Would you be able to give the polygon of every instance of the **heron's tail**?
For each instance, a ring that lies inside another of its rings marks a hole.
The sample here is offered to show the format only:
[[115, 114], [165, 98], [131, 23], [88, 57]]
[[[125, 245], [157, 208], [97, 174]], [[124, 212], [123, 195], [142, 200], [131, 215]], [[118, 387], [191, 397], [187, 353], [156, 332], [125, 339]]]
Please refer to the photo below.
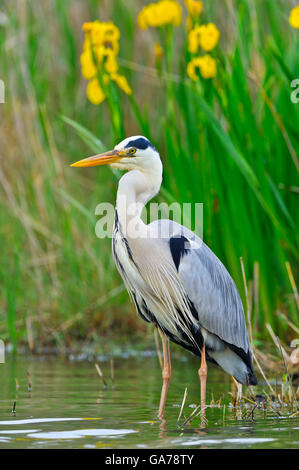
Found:
[[234, 375], [233, 375], [236, 380], [243, 385], [248, 386], [252, 385], [254, 386], [258, 384], [258, 382], [253, 370], [248, 367], [245, 373], [240, 371], [238, 371], [238, 373]]
[[257, 380], [253, 370], [252, 362], [250, 356], [246, 357], [246, 362], [235, 352], [228, 347], [227, 346], [224, 350], [220, 351], [208, 351], [210, 356], [214, 359], [217, 364], [221, 367], [228, 373], [234, 377], [238, 382], [246, 386], [253, 385], [257, 385]]
[[247, 383], [244, 385], [252, 385], [254, 386], [258, 384], [257, 378], [256, 377], [253, 371], [248, 369], [247, 379]]

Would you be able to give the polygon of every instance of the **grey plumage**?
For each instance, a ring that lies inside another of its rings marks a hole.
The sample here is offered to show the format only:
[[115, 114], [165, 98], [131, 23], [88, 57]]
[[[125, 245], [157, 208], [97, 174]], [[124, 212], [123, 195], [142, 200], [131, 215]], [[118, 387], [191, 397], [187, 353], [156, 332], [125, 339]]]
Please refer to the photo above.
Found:
[[[148, 251], [154, 244], [157, 251], [167, 253], [178, 273], [186, 304], [192, 305], [193, 310], [184, 324], [176, 323], [176, 332], [169, 328], [158, 311], [159, 306], [152, 305], [152, 301], [147, 302], [150, 292], [143, 292], [134, 285], [134, 280], [128, 278], [128, 273], [120, 272], [126, 284], [128, 291], [132, 294], [137, 310], [144, 320], [156, 323], [174, 341], [198, 355], [202, 346], [199, 334], [203, 337], [207, 349], [208, 359], [216, 363], [242, 383], [246, 385], [257, 383], [253, 373], [252, 362], [249, 342], [246, 328], [242, 303], [234, 282], [225, 267], [204, 242], [192, 232], [186, 228], [170, 220], [157, 220], [149, 225], [152, 239], [144, 241], [144, 246], [148, 245]], [[170, 243], [172, 239], [183, 239], [184, 245], [178, 265], [176, 266], [171, 252]], [[142, 278], [142, 265], [138, 269], [139, 252], [129, 248], [130, 244], [129, 240], [123, 238], [121, 242], [127, 251], [128, 258], [133, 257], [135, 265]], [[116, 253], [116, 265], [120, 262]], [[118, 219], [116, 224], [121, 232]], [[158, 266], [164, 261], [160, 258]]]
[[138, 312], [143, 320], [154, 323], [160, 330], [163, 347], [163, 382], [159, 410], [159, 417], [163, 416], [166, 399], [171, 373], [171, 364], [168, 338], [202, 358], [199, 373], [201, 384], [201, 408], [203, 420], [206, 400], [207, 359], [217, 364], [234, 377], [240, 383], [248, 385], [257, 383], [253, 370], [250, 347], [245, 324], [242, 303], [235, 285], [227, 270], [209, 248], [190, 230], [170, 220], [158, 220], [147, 225], [142, 221], [141, 214], [143, 208], [158, 192], [161, 187], [163, 168], [159, 153], [152, 143], [143, 136], [133, 136], [123, 140], [113, 150], [81, 160], [72, 165], [82, 167], [108, 164], [115, 168], [129, 171], [120, 179], [118, 187], [113, 235], [112, 249], [115, 262]]

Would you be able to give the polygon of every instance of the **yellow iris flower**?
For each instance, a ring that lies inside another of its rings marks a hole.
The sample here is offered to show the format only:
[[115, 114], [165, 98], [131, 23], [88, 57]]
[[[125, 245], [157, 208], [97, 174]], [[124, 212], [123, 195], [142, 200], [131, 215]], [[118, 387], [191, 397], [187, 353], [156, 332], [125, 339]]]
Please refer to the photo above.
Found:
[[99, 82], [98, 75], [101, 77], [101, 83], [108, 85], [110, 79], [116, 83], [119, 88], [129, 95], [132, 91], [125, 77], [118, 74], [118, 68], [117, 57], [119, 49], [119, 43], [120, 33], [118, 28], [111, 22], [102, 22], [98, 21], [84, 23], [82, 28], [85, 33], [85, 37], [83, 47], [83, 51], [80, 57], [82, 75], [85, 79], [90, 80], [86, 89], [88, 99], [94, 104], [100, 104], [105, 100], [106, 96]]
[[192, 16], [197, 17], [199, 17], [202, 11], [203, 7], [203, 2], [199, 0], [185, 0], [185, 4], [189, 14]]
[[156, 3], [151, 3], [143, 8], [139, 13], [137, 19], [138, 26], [142, 29], [146, 29], [149, 27], [161, 27], [167, 25], [179, 26], [182, 21], [182, 8], [176, 0], [161, 0]]
[[198, 76], [197, 69], [203, 78], [208, 79], [216, 77], [217, 71], [216, 60], [208, 54], [192, 59], [187, 66], [187, 73], [191, 80], [196, 81], [198, 80]]
[[296, 29], [299, 29], [299, 5], [296, 6], [296, 7], [291, 10], [289, 18], [289, 22], [292, 27]]
[[189, 32], [188, 39], [188, 47], [190, 53], [196, 53], [200, 46], [204, 51], [211, 51], [217, 44], [219, 40], [220, 34], [219, 30], [217, 28], [214, 23], [210, 23], [206, 25], [197, 26]]
[[120, 36], [119, 30], [113, 22], [101, 22], [97, 20], [96, 21], [83, 24], [82, 28], [86, 35], [86, 39], [85, 46], [90, 47], [90, 42], [94, 46], [107, 45], [105, 46], [113, 48], [113, 46], [117, 46]]

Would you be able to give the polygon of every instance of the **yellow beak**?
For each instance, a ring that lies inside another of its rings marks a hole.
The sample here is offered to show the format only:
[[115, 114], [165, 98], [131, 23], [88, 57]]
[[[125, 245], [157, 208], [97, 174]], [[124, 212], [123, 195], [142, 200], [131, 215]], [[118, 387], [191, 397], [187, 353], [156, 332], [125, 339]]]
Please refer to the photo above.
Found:
[[120, 160], [122, 157], [126, 156], [126, 151], [113, 150], [107, 152], [86, 158], [76, 162], [70, 165], [70, 166], [75, 167], [89, 167], [108, 164], [114, 163]]

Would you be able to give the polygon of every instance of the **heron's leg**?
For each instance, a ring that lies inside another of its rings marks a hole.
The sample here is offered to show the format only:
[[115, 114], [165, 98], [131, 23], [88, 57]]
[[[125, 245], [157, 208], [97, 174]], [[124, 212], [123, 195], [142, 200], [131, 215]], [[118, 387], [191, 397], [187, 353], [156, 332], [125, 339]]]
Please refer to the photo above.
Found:
[[206, 388], [207, 372], [208, 370], [206, 362], [205, 346], [204, 344], [201, 353], [201, 366], [198, 372], [200, 378], [201, 388], [201, 408], [203, 414], [206, 407]]
[[167, 394], [170, 381], [171, 377], [171, 360], [170, 356], [169, 339], [159, 328], [159, 332], [162, 340], [163, 352], [163, 365], [162, 374], [163, 382], [160, 401], [158, 417], [161, 418], [163, 417]]

